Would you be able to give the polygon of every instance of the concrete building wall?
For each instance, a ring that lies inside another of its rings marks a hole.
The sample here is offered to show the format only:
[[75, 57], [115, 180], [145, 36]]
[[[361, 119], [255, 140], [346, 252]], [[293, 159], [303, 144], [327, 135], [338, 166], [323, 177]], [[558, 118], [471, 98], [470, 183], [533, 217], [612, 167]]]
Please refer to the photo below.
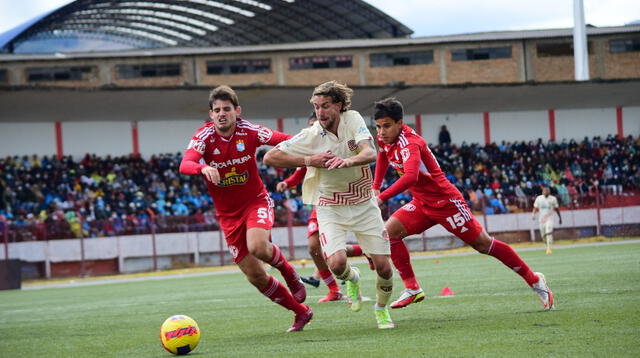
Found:
[[[92, 122], [62, 121], [61, 127], [63, 154], [80, 157], [87, 153], [117, 156], [133, 153], [133, 121], [108, 121]], [[186, 119], [182, 121], [166, 121], [154, 119], [136, 121], [140, 154], [146, 158], [154, 154], [184, 152], [191, 136], [204, 124], [204, 119]], [[55, 123], [33, 122], [0, 122], [0, 156], [13, 155], [52, 155], [57, 153]], [[495, 143], [536, 140], [541, 137], [545, 142], [551, 139], [548, 111], [489, 112], [489, 140]], [[555, 110], [555, 126], [556, 140], [571, 139], [581, 140], [585, 137], [615, 135], [619, 133], [616, 108], [594, 108], [588, 109]], [[454, 144], [471, 143], [485, 144], [485, 125], [483, 113], [452, 113], [448, 114], [420, 114], [421, 134], [429, 144], [437, 144], [441, 126], [446, 124]], [[640, 136], [640, 107], [622, 107], [622, 135]], [[294, 135], [307, 126], [307, 117], [281, 119], [282, 131]], [[279, 119], [267, 118], [247, 118], [253, 123], [277, 130]], [[416, 114], [406, 114], [404, 122], [416, 129]], [[369, 128], [375, 136], [375, 127]]]

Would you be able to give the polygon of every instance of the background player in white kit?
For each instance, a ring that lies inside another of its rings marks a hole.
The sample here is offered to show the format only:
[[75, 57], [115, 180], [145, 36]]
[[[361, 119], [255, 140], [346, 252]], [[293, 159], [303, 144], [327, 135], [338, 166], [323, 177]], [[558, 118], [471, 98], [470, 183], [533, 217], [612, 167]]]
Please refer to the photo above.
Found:
[[559, 219], [559, 224], [562, 224], [562, 220], [557, 199], [552, 194], [551, 196], [549, 187], [543, 187], [542, 194], [537, 197], [536, 198], [533, 205], [532, 220], [535, 220], [536, 213], [539, 212], [539, 227], [542, 240], [546, 242], [547, 247], [546, 251], [547, 255], [552, 253], [553, 237], [553, 227], [554, 223], [553, 216], [553, 212], [556, 211]]

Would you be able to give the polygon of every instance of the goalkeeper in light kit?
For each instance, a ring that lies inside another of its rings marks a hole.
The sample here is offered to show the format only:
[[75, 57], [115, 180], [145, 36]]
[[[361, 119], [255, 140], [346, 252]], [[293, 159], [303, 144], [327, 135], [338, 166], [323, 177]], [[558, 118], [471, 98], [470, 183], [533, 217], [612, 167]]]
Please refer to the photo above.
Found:
[[[274, 220], [274, 204], [267, 192], [259, 175], [255, 156], [257, 147], [264, 145], [275, 145], [289, 138], [289, 135], [256, 125], [240, 118], [241, 110], [236, 93], [229, 86], [219, 86], [210, 93], [209, 104], [211, 121], [202, 126], [193, 136], [180, 166], [180, 173], [188, 175], [202, 175], [205, 179], [216, 209], [216, 215], [234, 260], [251, 284], [272, 301], [294, 312], [295, 316], [294, 322], [287, 332], [302, 331], [305, 325], [311, 321], [313, 314], [312, 310], [302, 303], [306, 298], [306, 289], [293, 267], [289, 264], [279, 248], [270, 242], [270, 235]], [[276, 279], [266, 272], [262, 262], [267, 263], [280, 271], [288, 286], [289, 291]]]
[[[523, 278], [536, 294], [547, 311], [553, 307], [553, 296], [542, 273], [533, 272], [510, 246], [490, 236], [482, 227], [471, 213], [463, 197], [454, 185], [447, 180], [436, 159], [424, 140], [409, 127], [403, 123], [403, 106], [396, 98], [389, 98], [375, 103], [374, 116], [377, 132], [377, 138], [380, 149], [377, 159], [373, 188], [378, 194], [378, 203], [381, 204], [390, 198], [408, 189], [413, 197], [412, 201], [393, 213], [385, 224], [391, 241], [391, 258], [405, 285], [405, 289], [397, 300], [391, 304], [391, 308], [400, 308], [422, 301], [425, 295], [416, 278], [411, 265], [409, 252], [403, 241], [403, 237], [421, 233], [438, 223], [479, 252], [493, 256]], [[380, 187], [390, 164], [401, 177], [380, 194]]]

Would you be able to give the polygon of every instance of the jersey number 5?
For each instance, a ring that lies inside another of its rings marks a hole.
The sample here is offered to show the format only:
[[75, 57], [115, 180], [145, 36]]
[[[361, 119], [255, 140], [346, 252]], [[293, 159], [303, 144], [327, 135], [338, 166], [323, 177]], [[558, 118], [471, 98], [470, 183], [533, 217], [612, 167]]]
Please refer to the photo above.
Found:
[[258, 222], [259, 223], [266, 223], [265, 220], [266, 219], [268, 218], [268, 213], [266, 208], [259, 208], [257, 211], [257, 215], [259, 219]]

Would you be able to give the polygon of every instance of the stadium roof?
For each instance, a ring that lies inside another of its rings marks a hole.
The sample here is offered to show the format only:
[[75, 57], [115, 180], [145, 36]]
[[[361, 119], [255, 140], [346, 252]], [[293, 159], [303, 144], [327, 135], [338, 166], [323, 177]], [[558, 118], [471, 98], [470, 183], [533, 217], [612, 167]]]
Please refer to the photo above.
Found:
[[[99, 51], [66, 53], [8, 54], [3, 55], [0, 50], [0, 61], [39, 60], [57, 59], [59, 60], [79, 58], [94, 58], [150, 56], [173, 56], [207, 54], [244, 53], [338, 49], [391, 47], [408, 45], [412, 46], [431, 45], [446, 43], [458, 43], [500, 41], [512, 41], [534, 39], [572, 38], [572, 28], [564, 29], [529, 30], [517, 31], [503, 31], [411, 38], [382, 38], [360, 39], [319, 40], [291, 43], [238, 45], [234, 46], [197, 47], [171, 47], [152, 49], [134, 49], [118, 51]], [[628, 25], [615, 27], [587, 28], [587, 36], [597, 36], [640, 32], [640, 25]], [[0, 47], [2, 42], [0, 34]]]
[[409, 28], [362, 0], [142, 0], [77, 0], [52, 12], [41, 16], [0, 35], [0, 53], [42, 53], [175, 47], [208, 47], [289, 43], [338, 39], [396, 38], [409, 36], [412, 32]]

